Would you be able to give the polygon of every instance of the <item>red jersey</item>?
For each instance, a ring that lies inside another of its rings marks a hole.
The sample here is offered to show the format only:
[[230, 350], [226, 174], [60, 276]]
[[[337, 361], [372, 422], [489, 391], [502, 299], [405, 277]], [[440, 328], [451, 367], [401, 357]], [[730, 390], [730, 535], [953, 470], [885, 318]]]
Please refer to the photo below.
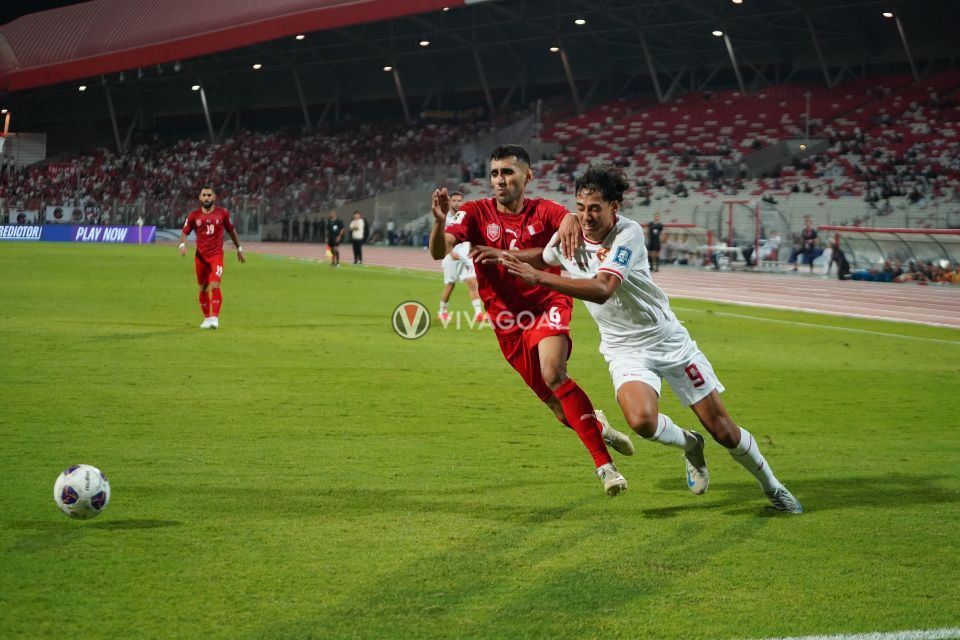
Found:
[[[465, 214], [460, 222], [446, 228], [446, 232], [454, 236], [458, 242], [469, 241], [473, 246], [484, 245], [505, 250], [545, 247], [569, 211], [557, 202], [540, 198], [526, 199], [519, 214], [499, 212], [494, 198], [465, 202], [458, 211]], [[480, 297], [497, 333], [508, 333], [511, 329], [498, 327], [497, 318], [505, 314], [516, 316], [522, 312], [541, 314], [553, 306], [572, 307], [570, 297], [541, 286], [528, 284], [521, 279], [510, 275], [504, 266], [493, 263], [483, 265], [476, 263], [476, 272]], [[549, 273], [559, 274], [559, 267], [549, 267]]]
[[230, 231], [234, 229], [229, 213], [225, 208], [215, 206], [211, 213], [205, 213], [202, 208], [198, 208], [189, 214], [182, 231], [186, 237], [192, 231], [196, 231], [197, 241], [197, 254], [206, 258], [213, 258], [223, 255], [223, 239], [224, 231]]

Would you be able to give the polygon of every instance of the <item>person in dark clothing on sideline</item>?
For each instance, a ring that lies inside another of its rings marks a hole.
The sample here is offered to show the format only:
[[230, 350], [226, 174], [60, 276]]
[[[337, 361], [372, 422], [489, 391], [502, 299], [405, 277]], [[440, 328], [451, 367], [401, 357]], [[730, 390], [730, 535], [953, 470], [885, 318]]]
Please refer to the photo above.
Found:
[[331, 266], [339, 267], [339, 245], [342, 241], [346, 230], [345, 226], [335, 211], [331, 211], [326, 222], [326, 231], [327, 251], [331, 261]]
[[831, 258], [831, 262], [828, 268], [828, 273], [833, 264], [836, 263], [838, 271], [837, 273], [838, 279], [842, 280], [851, 279], [850, 265], [840, 245], [839, 238], [834, 244]]
[[655, 214], [653, 222], [650, 222], [647, 231], [647, 248], [649, 255], [649, 264], [651, 271], [659, 271], [659, 255], [661, 247], [661, 236], [663, 229], [659, 214]]

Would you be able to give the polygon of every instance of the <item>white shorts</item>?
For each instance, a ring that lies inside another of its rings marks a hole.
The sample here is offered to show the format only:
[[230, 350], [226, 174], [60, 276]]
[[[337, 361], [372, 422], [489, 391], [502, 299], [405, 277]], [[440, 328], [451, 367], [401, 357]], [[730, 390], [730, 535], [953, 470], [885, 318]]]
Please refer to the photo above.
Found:
[[441, 263], [443, 271], [443, 280], [444, 284], [451, 284], [464, 281], [471, 278], [476, 278], [474, 265], [472, 260], [468, 258], [455, 260], [448, 255], [443, 258]]
[[715, 390], [722, 394], [724, 389], [706, 356], [701, 352], [684, 327], [677, 322], [677, 329], [666, 338], [652, 346], [632, 348], [623, 346], [602, 346], [601, 351], [608, 363], [610, 373], [616, 393], [625, 382], [639, 381], [651, 386], [660, 396], [661, 390], [661, 378], [665, 379], [683, 405], [689, 406], [701, 400]]

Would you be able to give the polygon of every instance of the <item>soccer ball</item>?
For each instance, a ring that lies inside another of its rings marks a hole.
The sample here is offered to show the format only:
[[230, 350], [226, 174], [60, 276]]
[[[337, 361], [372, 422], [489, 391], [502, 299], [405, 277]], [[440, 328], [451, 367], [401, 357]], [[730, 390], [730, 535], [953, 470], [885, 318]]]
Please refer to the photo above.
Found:
[[53, 496], [58, 508], [69, 517], [80, 519], [89, 519], [97, 516], [105, 509], [109, 502], [110, 496], [110, 484], [106, 477], [98, 468], [84, 464], [78, 464], [65, 469], [58, 477], [54, 485]]

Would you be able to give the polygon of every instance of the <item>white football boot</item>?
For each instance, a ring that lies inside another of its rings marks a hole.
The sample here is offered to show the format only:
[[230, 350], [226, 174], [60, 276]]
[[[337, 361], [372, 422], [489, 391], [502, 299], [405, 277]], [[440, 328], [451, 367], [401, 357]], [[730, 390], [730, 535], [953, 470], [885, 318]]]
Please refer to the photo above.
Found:
[[704, 439], [700, 434], [691, 430], [689, 432], [695, 437], [698, 443], [691, 451], [684, 453], [686, 468], [686, 479], [687, 485], [691, 492], [697, 495], [703, 494], [707, 490], [709, 483], [709, 474], [706, 465], [704, 455]]
[[212, 318], [207, 316], [201, 324], [199, 328], [203, 329], [207, 329], [211, 328], [211, 322]]
[[627, 481], [622, 474], [620, 474], [612, 462], [600, 466], [595, 470], [603, 485], [604, 490], [608, 496], [613, 497], [622, 492], [627, 490]]
[[602, 427], [602, 431], [601, 435], [606, 444], [621, 454], [627, 456], [632, 456], [635, 451], [634, 444], [627, 434], [618, 431], [611, 426], [603, 411], [598, 409], [594, 413], [596, 418]]
[[775, 508], [780, 511], [799, 514], [803, 512], [802, 506], [794, 495], [782, 485], [769, 491], [764, 492]]
[[210, 320], [210, 323], [209, 328], [213, 329], [217, 329], [219, 325], [218, 317], [216, 316], [211, 316], [209, 320]]

